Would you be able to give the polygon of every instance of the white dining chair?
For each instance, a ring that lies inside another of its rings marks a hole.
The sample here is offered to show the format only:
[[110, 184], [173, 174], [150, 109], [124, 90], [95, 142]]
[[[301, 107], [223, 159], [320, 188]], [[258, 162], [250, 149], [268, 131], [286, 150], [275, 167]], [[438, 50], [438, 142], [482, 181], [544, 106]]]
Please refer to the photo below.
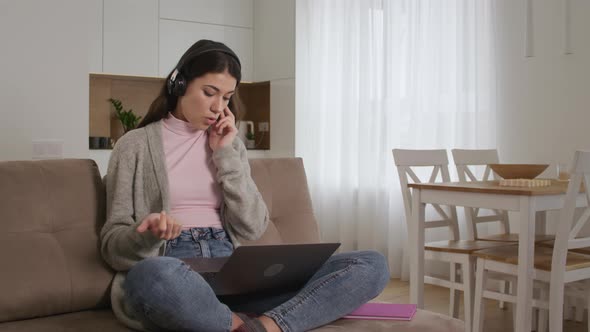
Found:
[[[474, 259], [472, 255], [476, 250], [500, 247], [506, 245], [505, 243], [486, 241], [461, 240], [455, 206], [443, 206], [432, 204], [438, 215], [438, 220], [426, 220], [424, 229], [448, 228], [449, 240], [426, 243], [424, 247], [425, 253], [425, 259], [450, 263], [450, 276], [449, 280], [437, 277], [423, 275], [424, 282], [448, 288], [450, 293], [449, 315], [458, 318], [459, 291], [463, 291], [464, 301], [465, 331], [471, 331], [473, 313], [472, 309], [474, 286]], [[451, 182], [448, 170], [448, 160], [446, 150], [411, 150], [393, 149], [393, 155], [394, 161], [397, 168], [404, 205], [407, 227], [411, 229], [412, 193], [408, 187], [408, 183], [418, 183], [422, 182], [413, 170], [418, 167], [433, 167], [427, 182]], [[441, 181], [436, 181], [440, 175]]]
[[[496, 241], [518, 243], [518, 234], [511, 233], [508, 215], [507, 211], [482, 209], [470, 207], [464, 207], [465, 218], [466, 222], [467, 239], [490, 241]], [[455, 164], [458, 177], [460, 182], [483, 181], [499, 180], [499, 176], [493, 172], [489, 165], [499, 163], [499, 157], [497, 149], [451, 149], [453, 160]], [[500, 232], [493, 234], [480, 235], [478, 228], [479, 224], [488, 224], [495, 223], [499, 225]], [[502, 281], [500, 287], [503, 293], [509, 293], [512, 286], [509, 281]], [[535, 238], [536, 242], [551, 240], [555, 237], [550, 235], [538, 234]], [[478, 177], [477, 167], [483, 167], [483, 174]], [[504, 309], [505, 305], [503, 301], [499, 301], [499, 307]], [[480, 215], [481, 212], [487, 211], [486, 215]]]
[[[509, 242], [518, 242], [518, 234], [510, 232], [510, 226], [507, 212], [499, 210], [491, 210], [489, 214], [485, 215], [480, 215], [483, 209], [469, 207], [464, 208], [467, 225], [467, 239]], [[488, 165], [499, 163], [498, 153], [496, 149], [452, 149], [452, 153], [458, 176], [461, 182], [498, 180], [499, 178]], [[477, 228], [477, 224], [488, 223], [499, 223], [500, 228], [500, 232], [496, 234], [480, 235]], [[535, 239], [536, 242], [545, 241], [554, 239], [553, 235], [538, 234]], [[479, 166], [485, 167], [482, 177], [476, 176], [472, 169]]]
[[[563, 328], [563, 313], [565, 285], [576, 282], [583, 285], [588, 283], [590, 279], [590, 257], [574, 251], [590, 247], [590, 236], [581, 235], [580, 231], [590, 218], [590, 157], [590, 151], [577, 151], [574, 156], [571, 177], [560, 214], [557, 232], [553, 248], [539, 245], [535, 246], [535, 253], [533, 277], [536, 283], [541, 285], [540, 297], [531, 299], [533, 306], [542, 309], [538, 330], [544, 332], [548, 319], [550, 332], [561, 332]], [[518, 293], [509, 295], [483, 289], [489, 272], [494, 271], [516, 276], [518, 263], [518, 246], [508, 246], [500, 248], [486, 249], [474, 253], [477, 258], [477, 264], [473, 331], [477, 332], [482, 331], [484, 312], [484, 298], [501, 299], [515, 304]], [[579, 218], [574, 218], [574, 211], [577, 205], [585, 205], [586, 209]], [[584, 184], [584, 198], [580, 199], [581, 184]], [[588, 287], [584, 287], [587, 293]]]

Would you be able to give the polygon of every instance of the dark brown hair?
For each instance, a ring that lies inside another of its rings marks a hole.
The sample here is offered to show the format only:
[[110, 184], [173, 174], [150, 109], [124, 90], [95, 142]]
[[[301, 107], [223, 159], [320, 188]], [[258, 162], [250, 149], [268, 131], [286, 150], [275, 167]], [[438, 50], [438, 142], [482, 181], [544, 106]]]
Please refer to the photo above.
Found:
[[[213, 51], [195, 54], [195, 49], [202, 48], [204, 42], [210, 42], [201, 40], [192, 45], [182, 56], [176, 68], [184, 78], [188, 86], [194, 79], [205, 75], [209, 73], [221, 73], [227, 70], [230, 75], [236, 79], [237, 83], [236, 89], [229, 102], [228, 107], [232, 112], [237, 120], [241, 119], [242, 115], [243, 105], [239, 97], [238, 85], [241, 80], [241, 67], [238, 61], [231, 55], [226, 52], [220, 51]], [[166, 117], [168, 113], [174, 111], [177, 105], [179, 97], [168, 92], [167, 84], [174, 70], [172, 70], [166, 78], [158, 96], [152, 103], [147, 113], [140, 123], [137, 128], [144, 127], [151, 123], [156, 122]]]

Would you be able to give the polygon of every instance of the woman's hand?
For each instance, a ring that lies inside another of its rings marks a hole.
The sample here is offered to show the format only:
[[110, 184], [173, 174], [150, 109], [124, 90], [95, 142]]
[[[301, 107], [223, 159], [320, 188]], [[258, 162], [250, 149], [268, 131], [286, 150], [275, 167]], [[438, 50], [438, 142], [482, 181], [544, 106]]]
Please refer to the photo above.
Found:
[[210, 127], [209, 134], [209, 143], [210, 147], [214, 152], [218, 149], [226, 146], [231, 145], [236, 136], [238, 131], [235, 124], [235, 118], [232, 112], [226, 107], [220, 115], [219, 121]]
[[178, 223], [170, 216], [165, 215], [167, 214], [163, 210], [160, 214], [156, 213], [152, 213], [145, 217], [137, 228], [137, 232], [143, 233], [149, 229], [155, 237], [166, 240], [169, 240], [177, 238], [181, 232], [182, 225]]

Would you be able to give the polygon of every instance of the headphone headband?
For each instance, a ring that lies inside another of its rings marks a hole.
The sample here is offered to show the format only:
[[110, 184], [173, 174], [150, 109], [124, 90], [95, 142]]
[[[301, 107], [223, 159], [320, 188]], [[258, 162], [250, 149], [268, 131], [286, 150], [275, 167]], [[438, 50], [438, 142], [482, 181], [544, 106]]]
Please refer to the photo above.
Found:
[[204, 47], [195, 49], [195, 50], [190, 52], [184, 57], [180, 60], [176, 67], [176, 69], [180, 72], [185, 65], [185, 62], [189, 61], [202, 55], [206, 53], [213, 52], [221, 52], [231, 56], [237, 63], [241, 70], [241, 63], [239, 59], [235, 53], [228, 48], [211, 47], [210, 45], [205, 45]]
[[171, 75], [167, 83], [168, 94], [179, 96], [183, 96], [186, 89], [186, 82], [182, 72], [185, 63], [202, 55], [203, 54], [211, 52], [222, 52], [232, 57], [237, 63], [241, 71], [241, 63], [237, 55], [228, 47], [222, 43], [206, 40], [200, 40], [191, 47], [191, 48], [200, 43], [203, 44], [194, 48], [195, 49], [185, 54], [179, 61]]

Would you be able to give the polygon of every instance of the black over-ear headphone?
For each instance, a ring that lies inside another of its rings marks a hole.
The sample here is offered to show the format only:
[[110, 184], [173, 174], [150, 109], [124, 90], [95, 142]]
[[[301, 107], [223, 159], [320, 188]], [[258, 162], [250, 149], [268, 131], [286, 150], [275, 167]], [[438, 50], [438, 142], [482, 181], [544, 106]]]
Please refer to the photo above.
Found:
[[185, 63], [205, 53], [212, 52], [222, 52], [229, 55], [234, 58], [240, 67], [241, 69], [241, 64], [239, 59], [235, 53], [224, 44], [207, 40], [203, 40], [198, 42], [206, 42], [202, 47], [198, 47], [192, 51], [188, 53], [182, 58], [180, 60], [167, 82], [167, 90], [170, 95], [178, 96], [182, 96], [186, 93], [187, 84], [186, 79], [182, 73], [183, 67]]

